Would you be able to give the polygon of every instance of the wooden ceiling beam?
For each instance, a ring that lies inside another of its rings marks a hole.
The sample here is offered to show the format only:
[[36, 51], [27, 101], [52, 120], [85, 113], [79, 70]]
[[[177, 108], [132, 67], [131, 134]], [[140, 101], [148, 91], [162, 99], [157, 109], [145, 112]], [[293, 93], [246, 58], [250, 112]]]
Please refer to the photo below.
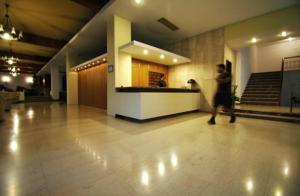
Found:
[[[16, 65], [20, 67], [23, 66], [23, 67], [27, 67], [40, 68], [44, 66], [43, 64], [26, 63], [22, 62], [18, 62]], [[9, 66], [7, 63], [1, 60], [0, 61], [0, 66], [7, 67]]]
[[[28, 71], [37, 72], [39, 69], [31, 67], [18, 66], [19, 69], [20, 67], [21, 71]], [[4, 66], [0, 67], [1, 70], [8, 70], [8, 67], [2, 67]]]
[[110, 0], [70, 0], [72, 1], [85, 7], [86, 7], [91, 10], [95, 13], [99, 12], [109, 1]]
[[57, 40], [50, 38], [36, 35], [24, 32], [23, 34], [23, 38], [17, 41], [29, 44], [42, 46], [45, 47], [57, 49], [61, 49], [67, 42], [63, 40]]
[[[36, 74], [36, 71], [26, 70], [21, 70], [20, 73], [29, 74]], [[9, 73], [10, 71], [6, 69], [0, 68], [0, 72], [2, 72]]]
[[45, 63], [45, 64], [52, 58], [48, 57], [36, 56], [24, 54], [18, 53], [14, 53], [10, 54], [12, 53], [5, 51], [0, 51], [0, 57], [5, 56], [10, 56], [12, 55], [17, 58], [21, 60], [35, 61], [38, 62]]

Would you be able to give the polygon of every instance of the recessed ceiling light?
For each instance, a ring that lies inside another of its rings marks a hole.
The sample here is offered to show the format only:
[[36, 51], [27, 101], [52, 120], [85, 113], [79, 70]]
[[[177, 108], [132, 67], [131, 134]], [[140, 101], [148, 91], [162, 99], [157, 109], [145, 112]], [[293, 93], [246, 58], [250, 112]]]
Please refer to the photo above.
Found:
[[293, 39], [294, 38], [290, 37], [289, 36], [288, 41], [292, 41]]
[[165, 57], [165, 55], [161, 54], [160, 57], [160, 59], [164, 59]]
[[134, 0], [136, 4], [140, 5], [141, 4], [143, 3], [143, 0]]
[[178, 59], [174, 58], [173, 61], [175, 63], [179, 62], [178, 61]]
[[104, 61], [106, 61], [106, 58], [101, 59]]
[[284, 30], [281, 34], [282, 37], [286, 37], [287, 36], [287, 32], [285, 31]]
[[251, 40], [252, 43], [256, 43], [257, 42], [257, 38], [255, 37], [254, 36]]
[[98, 59], [97, 63], [101, 62], [99, 61]]
[[149, 51], [147, 50], [145, 50], [143, 51], [144, 55], [148, 55]]

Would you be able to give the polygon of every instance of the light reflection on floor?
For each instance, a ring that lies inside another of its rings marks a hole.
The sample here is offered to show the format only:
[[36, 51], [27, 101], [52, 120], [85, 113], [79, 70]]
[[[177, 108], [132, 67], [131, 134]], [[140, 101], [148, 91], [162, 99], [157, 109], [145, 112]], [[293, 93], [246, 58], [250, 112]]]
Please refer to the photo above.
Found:
[[5, 122], [0, 125], [1, 150], [0, 175], [0, 195], [14, 196], [19, 195], [145, 195], [268, 195], [276, 196], [299, 195], [300, 169], [300, 126], [296, 124], [281, 123], [249, 119], [239, 119], [236, 125], [228, 124], [228, 118], [224, 117], [217, 118], [218, 126], [211, 127], [206, 124], [208, 115], [194, 114], [143, 124], [138, 124], [107, 117], [103, 111], [86, 107], [71, 106], [67, 107], [58, 103], [19, 104], [8, 114]]

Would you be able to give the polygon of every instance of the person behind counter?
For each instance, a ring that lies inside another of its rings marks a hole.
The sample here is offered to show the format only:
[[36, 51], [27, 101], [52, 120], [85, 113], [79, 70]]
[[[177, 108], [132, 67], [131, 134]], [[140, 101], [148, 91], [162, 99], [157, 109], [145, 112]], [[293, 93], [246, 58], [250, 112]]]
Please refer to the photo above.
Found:
[[167, 84], [165, 80], [165, 75], [163, 74], [161, 74], [161, 77], [159, 81], [158, 80], [158, 85], [161, 89], [162, 88], [167, 86]]

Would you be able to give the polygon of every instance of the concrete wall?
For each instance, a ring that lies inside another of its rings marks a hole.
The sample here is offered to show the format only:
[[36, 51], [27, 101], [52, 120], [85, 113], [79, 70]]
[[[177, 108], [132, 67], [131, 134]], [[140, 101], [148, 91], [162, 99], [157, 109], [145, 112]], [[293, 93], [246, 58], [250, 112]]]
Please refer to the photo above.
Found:
[[200, 35], [183, 40], [181, 42], [170, 45], [166, 47], [166, 49], [178, 54], [191, 58], [192, 62], [187, 64], [175, 66], [170, 67], [169, 72], [169, 86], [176, 87], [180, 87], [187, 86], [187, 81], [192, 78], [196, 80], [202, 92], [202, 98], [198, 101], [200, 101], [200, 109], [203, 111], [210, 111], [212, 103], [213, 96], [216, 89], [216, 83], [215, 79], [217, 75], [216, 70], [216, 65], [224, 62], [224, 32], [223, 28], [200, 34]]
[[[20, 86], [30, 89], [32, 85], [31, 83], [27, 83], [26, 80], [27, 77], [33, 77], [33, 75], [29, 74], [20, 74], [19, 76], [15, 77], [13, 77], [8, 73], [1, 72], [0, 75], [0, 84], [5, 86], [5, 87], [9, 88], [13, 90], [16, 90], [16, 87], [19, 86]], [[4, 76], [6, 76], [10, 77], [11, 81], [7, 83], [5, 83], [2, 81], [2, 77]]]
[[227, 45], [225, 45], [224, 50], [224, 63], [226, 63], [226, 60], [230, 60], [228, 61], [232, 62], [232, 84], [236, 84], [236, 73], [235, 75], [236, 71], [236, 51], [235, 51]]

